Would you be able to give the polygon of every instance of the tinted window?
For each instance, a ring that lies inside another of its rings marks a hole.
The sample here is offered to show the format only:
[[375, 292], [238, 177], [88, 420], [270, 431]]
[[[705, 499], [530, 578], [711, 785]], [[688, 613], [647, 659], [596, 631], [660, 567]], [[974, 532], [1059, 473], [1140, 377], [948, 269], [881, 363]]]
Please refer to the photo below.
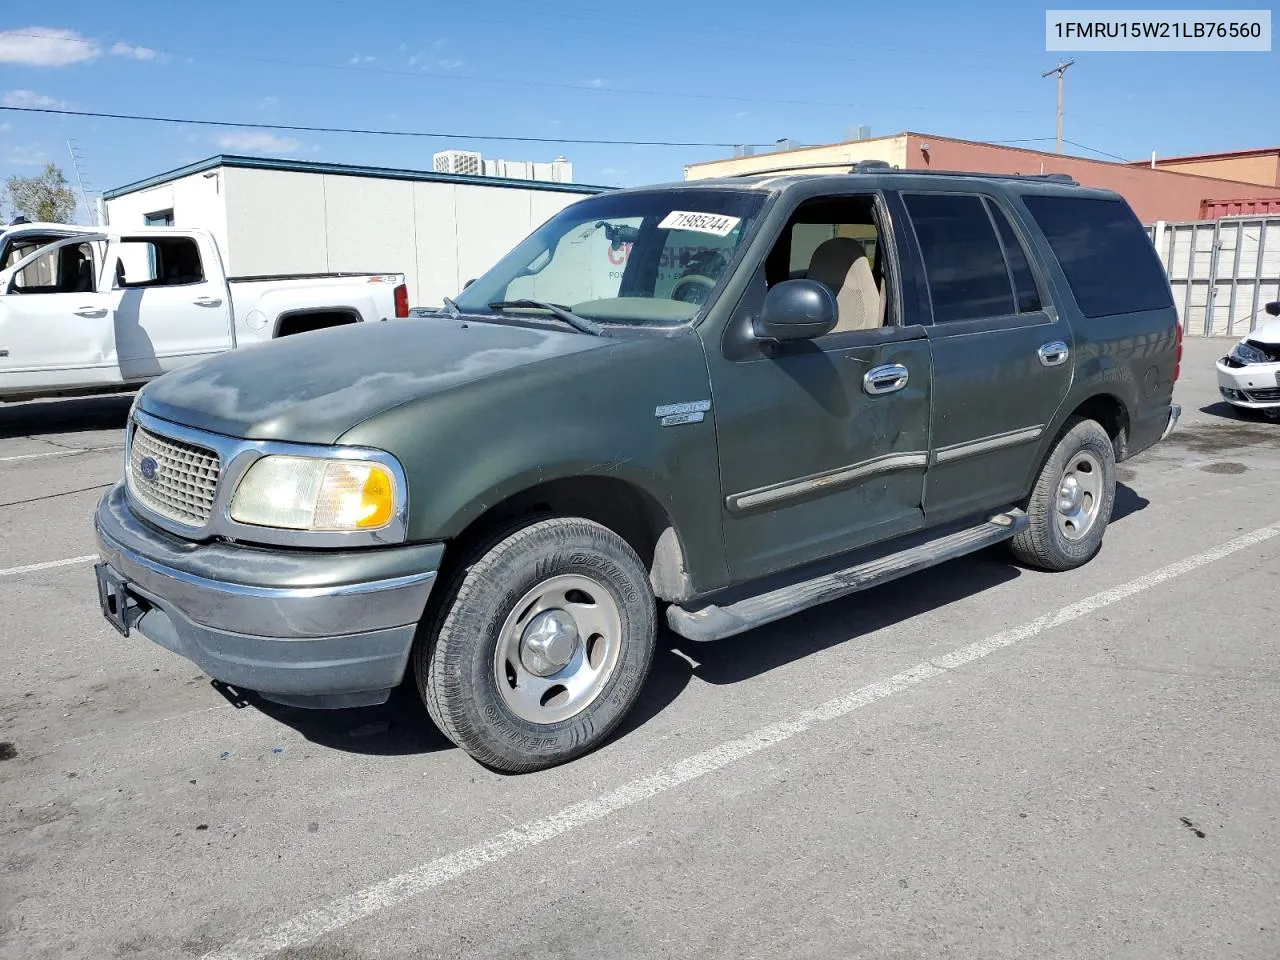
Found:
[[996, 223], [1015, 290], [1018, 313], [1038, 312], [1042, 307], [1041, 301], [1025, 250], [1003, 210], [997, 205], [988, 201], [992, 216]]
[[1055, 196], [1024, 196], [1024, 203], [1044, 233], [1061, 266], [1079, 307], [1086, 316], [1096, 317], [1172, 307], [1168, 282], [1148, 236], [1128, 205], [1119, 200]]
[[920, 245], [933, 306], [933, 320], [940, 323], [1011, 314], [1014, 306], [1010, 277], [994, 227], [981, 199], [976, 196], [918, 194], [903, 196]]

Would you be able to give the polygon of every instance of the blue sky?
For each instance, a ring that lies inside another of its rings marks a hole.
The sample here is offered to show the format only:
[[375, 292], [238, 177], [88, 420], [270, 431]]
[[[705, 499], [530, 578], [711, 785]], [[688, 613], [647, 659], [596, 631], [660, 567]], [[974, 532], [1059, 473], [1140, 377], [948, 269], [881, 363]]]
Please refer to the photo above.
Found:
[[[862, 123], [876, 136], [906, 130], [984, 140], [1045, 139], [1022, 145], [1053, 149], [1056, 85], [1040, 76], [1059, 57], [1044, 50], [1044, 7], [1025, 4], [814, 2], [592, 3], [587, 0], [487, 0], [484, 4], [394, 0], [236, 0], [194, 5], [158, 0], [96, 1], [43, 5], [11, 3], [1, 15], [0, 103], [236, 121], [552, 137], [770, 143], [786, 136], [804, 143], [834, 142]], [[580, 182], [626, 185], [681, 178], [683, 163], [728, 155], [728, 148], [509, 143], [480, 139], [415, 139], [204, 128], [85, 118], [0, 113], [0, 177], [33, 173], [51, 159], [71, 174], [65, 140], [74, 139], [93, 189], [109, 188], [224, 151], [340, 162], [429, 169], [432, 152], [452, 146], [480, 150], [488, 157], [544, 160], [567, 155]], [[1278, 54], [1082, 53], [1067, 74], [1066, 138], [1126, 158], [1264, 146], [1278, 142], [1275, 96], [1280, 87]]]

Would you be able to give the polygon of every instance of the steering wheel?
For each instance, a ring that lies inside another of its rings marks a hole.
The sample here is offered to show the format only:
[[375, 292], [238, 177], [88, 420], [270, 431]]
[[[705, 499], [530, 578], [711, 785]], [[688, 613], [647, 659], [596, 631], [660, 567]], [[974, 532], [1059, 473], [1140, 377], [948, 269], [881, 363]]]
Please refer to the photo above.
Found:
[[[697, 304], [703, 303], [710, 292], [714, 288], [716, 281], [706, 276], [695, 274], [691, 274], [680, 278], [673, 287], [670, 296], [671, 300]], [[689, 293], [693, 296], [682, 295], [684, 287], [690, 287]]]

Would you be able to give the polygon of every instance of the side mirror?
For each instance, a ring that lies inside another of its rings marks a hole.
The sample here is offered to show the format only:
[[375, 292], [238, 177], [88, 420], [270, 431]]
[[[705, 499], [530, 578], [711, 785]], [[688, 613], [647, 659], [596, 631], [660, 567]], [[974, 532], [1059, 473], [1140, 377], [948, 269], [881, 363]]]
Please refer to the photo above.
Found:
[[761, 339], [787, 341], [813, 339], [830, 333], [838, 321], [838, 309], [835, 296], [826, 285], [808, 279], [794, 279], [780, 282], [767, 291], [760, 315], [753, 321], [754, 334]]
[[465, 282], [463, 286], [464, 290], [476, 282], [474, 277]]
[[1274, 301], [1266, 304], [1264, 308], [1266, 313], [1272, 316], [1280, 316], [1280, 301]]

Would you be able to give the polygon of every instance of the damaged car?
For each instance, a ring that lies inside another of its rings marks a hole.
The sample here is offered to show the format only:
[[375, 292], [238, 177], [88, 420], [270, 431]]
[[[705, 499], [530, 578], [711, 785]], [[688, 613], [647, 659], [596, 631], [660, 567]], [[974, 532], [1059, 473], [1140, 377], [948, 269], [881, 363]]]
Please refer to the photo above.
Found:
[[[1239, 341], [1227, 356], [1220, 358], [1216, 364], [1220, 394], [1225, 401], [1239, 409], [1264, 412], [1273, 417], [1280, 417], [1280, 319], [1275, 319], [1261, 325]], [[1280, 317], [1280, 300], [1266, 304], [1265, 311], [1272, 317]]]

